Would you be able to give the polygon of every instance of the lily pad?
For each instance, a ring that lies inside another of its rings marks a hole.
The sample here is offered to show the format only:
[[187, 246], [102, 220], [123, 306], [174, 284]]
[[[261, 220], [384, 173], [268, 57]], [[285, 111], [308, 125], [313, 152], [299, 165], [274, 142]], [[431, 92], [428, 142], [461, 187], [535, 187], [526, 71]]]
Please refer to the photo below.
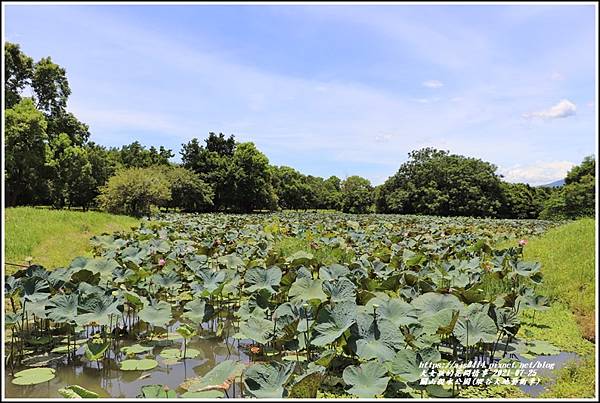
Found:
[[149, 370], [155, 368], [158, 364], [157, 360], [151, 359], [129, 359], [120, 362], [120, 369], [124, 371], [140, 371]]
[[370, 361], [357, 366], [350, 366], [345, 368], [342, 375], [345, 383], [352, 387], [347, 391], [350, 393], [361, 398], [371, 398], [382, 394], [385, 390], [390, 379], [390, 377], [386, 377], [386, 369], [378, 361]]
[[33, 368], [20, 371], [14, 374], [14, 379], [10, 382], [16, 385], [31, 385], [43, 383], [55, 378], [55, 370], [51, 368], [43, 367], [39, 368]]

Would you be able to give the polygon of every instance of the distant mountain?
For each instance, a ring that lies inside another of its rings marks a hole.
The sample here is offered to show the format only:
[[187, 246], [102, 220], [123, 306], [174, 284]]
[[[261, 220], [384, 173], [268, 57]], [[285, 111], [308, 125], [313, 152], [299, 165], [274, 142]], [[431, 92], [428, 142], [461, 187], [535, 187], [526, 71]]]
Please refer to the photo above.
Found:
[[539, 186], [542, 187], [559, 187], [565, 184], [565, 180], [564, 179], [561, 179], [556, 181], [546, 184], [542, 185]]

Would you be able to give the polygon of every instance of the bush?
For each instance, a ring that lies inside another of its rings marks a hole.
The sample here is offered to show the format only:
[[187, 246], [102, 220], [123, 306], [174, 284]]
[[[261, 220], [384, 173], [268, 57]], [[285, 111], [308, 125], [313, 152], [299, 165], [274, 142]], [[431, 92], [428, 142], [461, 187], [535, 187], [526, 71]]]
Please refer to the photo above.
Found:
[[100, 188], [100, 193], [97, 198], [99, 206], [110, 213], [126, 214], [135, 216], [150, 215], [152, 206], [165, 206], [171, 199], [171, 193], [169, 181], [163, 170], [155, 168], [130, 168], [120, 170], [108, 180], [108, 183]]

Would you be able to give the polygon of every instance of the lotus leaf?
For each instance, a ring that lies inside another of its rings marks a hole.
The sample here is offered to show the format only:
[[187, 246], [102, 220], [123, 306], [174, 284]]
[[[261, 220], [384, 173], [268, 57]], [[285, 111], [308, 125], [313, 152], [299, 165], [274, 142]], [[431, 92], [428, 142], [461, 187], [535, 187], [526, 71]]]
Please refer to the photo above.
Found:
[[78, 385], [70, 385], [65, 387], [58, 390], [58, 393], [62, 396], [68, 398], [74, 398], [78, 399], [83, 398], [100, 398], [99, 394], [84, 388]]
[[41, 383], [49, 381], [55, 377], [55, 370], [51, 368], [33, 368], [20, 371], [14, 374], [14, 377], [11, 382], [16, 385], [32, 385]]
[[171, 305], [164, 301], [159, 301], [159, 302], [146, 306], [140, 311], [138, 315], [140, 319], [154, 326], [162, 327], [166, 327], [170, 323], [172, 319], [171, 309]]
[[272, 362], [269, 364], [255, 364], [246, 369], [244, 373], [244, 383], [246, 390], [252, 397], [261, 398], [280, 398], [284, 396], [285, 386], [293, 372], [295, 367], [295, 363], [280, 364], [276, 362]]
[[149, 370], [155, 368], [158, 364], [157, 360], [151, 359], [128, 359], [120, 362], [120, 369], [124, 371], [142, 371]]
[[141, 388], [142, 396], [144, 398], [149, 398], [153, 399], [158, 398], [177, 398], [175, 391], [169, 389], [168, 386], [160, 385], [146, 385]]
[[271, 294], [275, 293], [274, 287], [279, 286], [282, 276], [282, 272], [276, 265], [268, 269], [257, 267], [248, 270], [244, 277], [245, 284], [249, 286], [246, 288], [246, 292], [250, 293], [265, 289], [267, 291]]
[[390, 378], [385, 376], [386, 374], [386, 369], [378, 361], [370, 361], [357, 366], [349, 366], [344, 369], [343, 374], [343, 379], [345, 383], [352, 387], [347, 391], [350, 393], [361, 398], [371, 398], [382, 394], [387, 387]]
[[288, 296], [292, 298], [292, 302], [305, 301], [317, 300], [321, 302], [327, 300], [327, 296], [323, 290], [323, 280], [318, 279], [314, 280], [306, 278], [298, 278], [292, 285], [288, 292]]
[[497, 337], [497, 327], [493, 320], [484, 312], [480, 312], [467, 318], [460, 318], [456, 324], [454, 331], [455, 336], [463, 346], [474, 346], [480, 342], [489, 343], [495, 342]]
[[320, 311], [316, 326], [314, 326], [314, 334], [311, 344], [318, 346], [324, 346], [334, 342], [355, 322], [356, 310], [356, 305], [352, 302], [343, 302], [335, 305], [333, 308], [327, 307]]

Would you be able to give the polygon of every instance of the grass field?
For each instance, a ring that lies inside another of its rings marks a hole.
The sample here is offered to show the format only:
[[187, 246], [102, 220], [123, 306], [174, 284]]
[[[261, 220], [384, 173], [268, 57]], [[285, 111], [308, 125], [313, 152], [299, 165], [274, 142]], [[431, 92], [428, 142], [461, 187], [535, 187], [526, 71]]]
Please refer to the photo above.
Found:
[[541, 397], [545, 398], [586, 397], [595, 397], [595, 347], [593, 343], [595, 328], [595, 223], [594, 219], [581, 219], [553, 229], [540, 237], [531, 239], [524, 249], [525, 260], [541, 262], [544, 281], [540, 291], [551, 300], [551, 308], [547, 311], [538, 313], [533, 322], [528, 311], [522, 319], [523, 324], [520, 335], [530, 331], [531, 337], [548, 341], [565, 351], [571, 351], [580, 354], [583, 359], [579, 362], [573, 362], [561, 370], [556, 380]]
[[[127, 230], [139, 224], [139, 220], [125, 216], [120, 216], [97, 212], [84, 212], [64, 210], [56, 210], [26, 207], [5, 208], [5, 241], [4, 245], [5, 261], [13, 263], [24, 264], [27, 257], [33, 257], [32, 262], [51, 268], [67, 265], [75, 256], [89, 256], [90, 252], [89, 240], [92, 236], [117, 231]], [[15, 267], [6, 266], [7, 272], [11, 272]]]
[[558, 301], [570, 307], [582, 328], [584, 336], [590, 340], [594, 340], [595, 315], [595, 221], [591, 219], [583, 219], [552, 229], [541, 237], [530, 240], [529, 244], [524, 248], [524, 260], [541, 261], [544, 280], [541, 292], [554, 301]]

